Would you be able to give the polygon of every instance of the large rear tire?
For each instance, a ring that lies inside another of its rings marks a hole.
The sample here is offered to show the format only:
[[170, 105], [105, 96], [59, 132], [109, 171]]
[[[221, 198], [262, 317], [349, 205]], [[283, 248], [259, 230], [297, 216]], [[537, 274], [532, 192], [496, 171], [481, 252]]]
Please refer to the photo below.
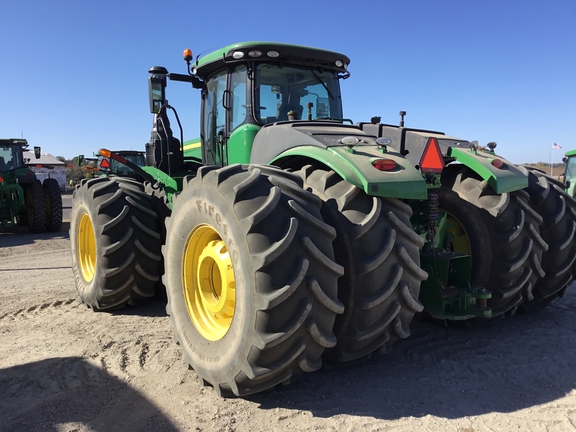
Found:
[[71, 252], [76, 286], [82, 301], [96, 311], [123, 308], [127, 303], [134, 305], [139, 304], [154, 296], [155, 284], [159, 277], [159, 265], [161, 257], [161, 241], [156, 225], [157, 214], [153, 209], [150, 198], [144, 191], [144, 187], [141, 183], [126, 178], [115, 177], [83, 180], [74, 192], [73, 197], [70, 228]]
[[542, 267], [546, 275], [538, 280], [526, 302], [522, 305], [522, 309], [527, 311], [545, 306], [559, 296], [574, 280], [572, 269], [576, 259], [576, 200], [563, 192], [563, 184], [539, 171], [529, 167], [518, 167], [528, 175], [529, 185], [526, 190], [530, 197], [529, 203], [536, 212], [542, 217], [543, 221], [540, 226], [542, 236], [549, 246], [548, 251], [544, 252], [542, 259]]
[[451, 217], [455, 236], [451, 246], [455, 253], [472, 254], [472, 265], [470, 282], [473, 287], [484, 287], [493, 294], [488, 304], [492, 309], [492, 317], [496, 317], [515, 310], [524, 300], [529, 299], [536, 283], [544, 274], [541, 264], [543, 250], [547, 250], [547, 245], [540, 235], [539, 226], [543, 219], [528, 205], [528, 194], [522, 190], [511, 193], [496, 194], [488, 183], [466, 168], [460, 168], [456, 175], [442, 185], [439, 191], [439, 208]]
[[63, 213], [62, 202], [62, 198], [59, 185], [56, 179], [49, 178], [44, 180], [43, 184], [43, 188], [45, 200], [46, 214], [46, 230], [50, 232], [58, 232], [61, 230]]
[[289, 381], [294, 375], [315, 370], [322, 366], [321, 356], [325, 349], [334, 346], [336, 342], [332, 329], [336, 314], [344, 310], [337, 298], [337, 279], [343, 269], [333, 261], [332, 241], [335, 235], [333, 228], [323, 222], [319, 212], [320, 200], [302, 189], [300, 179], [292, 174], [270, 167], [232, 165], [224, 168], [204, 167], [198, 170], [197, 177], [185, 177], [182, 192], [174, 197], [172, 215], [166, 219], [167, 239], [163, 251], [166, 270], [163, 280], [168, 294], [167, 312], [171, 316], [176, 341], [180, 343], [185, 361], [196, 371], [202, 383], [212, 385], [220, 396], [242, 396], [258, 392]]
[[26, 212], [27, 222], [31, 233], [40, 233], [46, 231], [46, 212], [44, 194], [42, 185], [38, 179], [28, 185], [25, 191], [26, 197], [25, 195]]
[[345, 306], [344, 314], [337, 317], [334, 330], [338, 340], [337, 345], [325, 352], [324, 358], [327, 363], [336, 365], [353, 361], [369, 355], [375, 350], [382, 349], [396, 340], [410, 336], [409, 326], [414, 314], [424, 308], [418, 300], [421, 281], [427, 279], [427, 273], [420, 268], [419, 249], [425, 241], [414, 232], [410, 222], [411, 208], [397, 199], [369, 196], [360, 189], [345, 181], [333, 171], [317, 168], [309, 165], [296, 172], [303, 178], [305, 187], [323, 200], [322, 215], [325, 221], [336, 229], [337, 236], [334, 242], [336, 261], [344, 267], [344, 275], [339, 280], [338, 297]]

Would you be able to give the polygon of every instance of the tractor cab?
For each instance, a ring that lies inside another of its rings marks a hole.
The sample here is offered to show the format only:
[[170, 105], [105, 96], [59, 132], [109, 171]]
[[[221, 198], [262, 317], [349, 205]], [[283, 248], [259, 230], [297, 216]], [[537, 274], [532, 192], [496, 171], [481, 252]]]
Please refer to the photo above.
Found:
[[[202, 107], [201, 140], [189, 145], [184, 145], [185, 155], [201, 159], [203, 164], [222, 166], [232, 163], [250, 163], [253, 140], [261, 128], [281, 122], [308, 120], [336, 121], [341, 123], [343, 115], [339, 79], [349, 77], [347, 70], [349, 59], [340, 53], [293, 45], [263, 42], [247, 42], [228, 46], [197, 59], [193, 63], [191, 50], [185, 50], [185, 59], [188, 64], [189, 76], [169, 73], [163, 68], [155, 67], [150, 70], [150, 110], [157, 115], [155, 131], [165, 130], [169, 122], [163, 117], [159, 107], [166, 106], [165, 93], [166, 79], [191, 82], [193, 87], [202, 89]], [[169, 147], [168, 140], [163, 147]]]
[[5, 140], [0, 146], [0, 172], [5, 173], [14, 170], [18, 168], [24, 167], [23, 150], [22, 145], [18, 142], [13, 142], [16, 140]]
[[[113, 159], [99, 154], [97, 164], [99, 171], [106, 175], [126, 176], [133, 177], [137, 175], [133, 169], [128, 166]], [[144, 152], [128, 150], [123, 150], [114, 152], [139, 167], [145, 166], [145, 157]]]

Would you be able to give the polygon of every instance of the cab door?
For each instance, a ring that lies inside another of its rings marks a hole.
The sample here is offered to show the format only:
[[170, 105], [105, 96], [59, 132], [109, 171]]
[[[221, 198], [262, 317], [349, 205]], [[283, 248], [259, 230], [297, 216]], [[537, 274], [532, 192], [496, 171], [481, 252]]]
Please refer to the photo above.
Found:
[[232, 133], [241, 126], [247, 123], [254, 123], [250, 114], [249, 89], [247, 82], [247, 70], [245, 65], [238, 65], [228, 70], [223, 70], [212, 75], [206, 82], [206, 88], [203, 99], [202, 130], [203, 158], [205, 165], [213, 165], [224, 166], [228, 164], [228, 141]]
[[223, 70], [211, 76], [206, 82], [206, 90], [203, 98], [202, 117], [202, 128], [201, 132], [203, 161], [204, 165], [210, 165], [225, 166], [225, 157], [223, 149], [223, 145], [227, 132], [226, 121], [227, 115], [225, 101], [228, 70]]

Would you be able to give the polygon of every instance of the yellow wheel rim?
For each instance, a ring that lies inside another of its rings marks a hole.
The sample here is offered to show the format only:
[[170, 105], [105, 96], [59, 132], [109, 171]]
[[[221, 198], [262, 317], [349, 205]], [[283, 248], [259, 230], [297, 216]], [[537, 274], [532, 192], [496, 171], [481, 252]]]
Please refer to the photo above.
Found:
[[448, 245], [452, 251], [456, 253], [463, 254], [471, 255], [471, 246], [469, 237], [461, 223], [458, 220], [458, 219], [448, 212], [444, 212], [446, 213], [446, 222], [447, 224], [446, 233], [448, 237]]
[[91, 282], [94, 277], [96, 265], [96, 242], [93, 225], [90, 218], [87, 213], [83, 213], [80, 218], [77, 234], [77, 248], [79, 268], [82, 275], [86, 282]]
[[202, 336], [208, 340], [215, 341], [224, 337], [231, 325], [235, 310], [235, 279], [232, 262], [226, 245], [216, 230], [208, 225], [200, 225], [191, 232], [186, 241], [183, 256], [183, 287], [186, 306], [193, 323]]

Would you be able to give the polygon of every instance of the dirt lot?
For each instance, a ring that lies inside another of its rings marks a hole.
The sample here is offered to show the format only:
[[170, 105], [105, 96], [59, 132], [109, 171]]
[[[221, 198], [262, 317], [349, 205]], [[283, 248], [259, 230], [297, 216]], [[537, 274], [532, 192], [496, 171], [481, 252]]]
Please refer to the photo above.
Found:
[[488, 327], [474, 330], [445, 329], [432, 323], [416, 323], [411, 338], [397, 345], [387, 354], [351, 368], [309, 374], [297, 383], [244, 399], [220, 399], [211, 388], [201, 387], [194, 372], [184, 366], [178, 346], [172, 341], [172, 331], [161, 298], [143, 308], [130, 308], [117, 313], [93, 313], [78, 301], [72, 276], [68, 233], [34, 235], [18, 229], [0, 234], [0, 431], [173, 431], [188, 430], [211, 431], [266, 431], [277, 430], [366, 431], [561, 431], [576, 430], [576, 286], [571, 287], [566, 296], [543, 310], [502, 320]]

